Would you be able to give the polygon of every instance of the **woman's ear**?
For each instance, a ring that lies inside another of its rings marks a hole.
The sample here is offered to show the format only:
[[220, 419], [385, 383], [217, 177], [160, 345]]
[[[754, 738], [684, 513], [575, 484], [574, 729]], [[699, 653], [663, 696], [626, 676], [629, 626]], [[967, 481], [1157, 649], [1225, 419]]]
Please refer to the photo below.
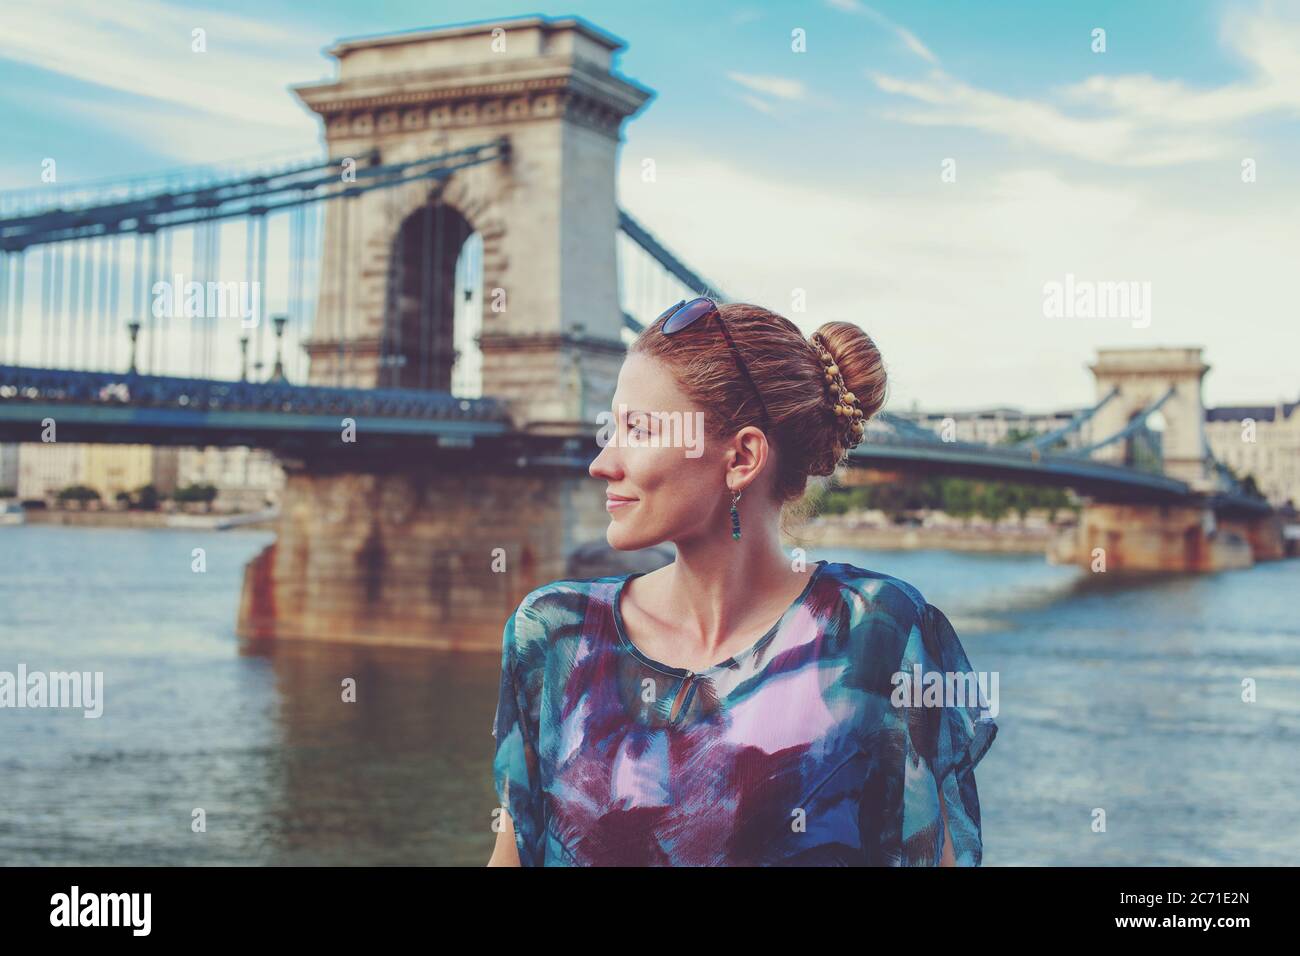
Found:
[[747, 486], [760, 473], [766, 465], [770, 456], [771, 450], [766, 438], [760, 430], [752, 426], [747, 426], [739, 431], [733, 439], [728, 452], [728, 470], [736, 472]]

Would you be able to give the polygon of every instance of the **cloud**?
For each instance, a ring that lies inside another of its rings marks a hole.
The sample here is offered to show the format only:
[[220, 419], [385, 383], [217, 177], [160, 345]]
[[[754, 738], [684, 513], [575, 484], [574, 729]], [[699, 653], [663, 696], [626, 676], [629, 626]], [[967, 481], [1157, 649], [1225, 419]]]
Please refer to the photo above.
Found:
[[[0, 58], [50, 71], [110, 90], [182, 106], [191, 113], [257, 124], [302, 124], [305, 113], [285, 87], [320, 73], [321, 60], [309, 32], [209, 9], [182, 9], [152, 0], [8, 0], [0, 6]], [[192, 52], [192, 33], [196, 28], [206, 31], [206, 52]]]
[[799, 100], [805, 97], [805, 88], [802, 82], [778, 76], [748, 74], [733, 72], [727, 72], [729, 78], [753, 91], [788, 100]]
[[914, 34], [904, 28], [898, 27], [897, 30], [900, 36], [909, 49], [916, 54], [929, 62], [936, 64], [938, 63], [937, 59], [931, 51], [926, 48]]
[[1132, 115], [1093, 117], [1067, 115], [1055, 106], [1037, 99], [1013, 97], [970, 86], [936, 70], [928, 81], [914, 81], [878, 74], [868, 74], [882, 91], [914, 99], [931, 107], [927, 110], [887, 109], [885, 117], [913, 125], [965, 127], [1001, 135], [1019, 144], [1027, 144], [1095, 162], [1123, 166], [1163, 166], [1231, 155], [1242, 147], [1216, 131], [1211, 135], [1202, 130], [1158, 129]]
[[894, 33], [912, 53], [932, 64], [937, 65], [939, 60], [913, 33], [874, 9], [856, 0], [827, 0], [827, 5], [840, 11], [868, 16]]
[[767, 102], [756, 97], [746, 94], [738, 94], [738, 98], [754, 109], [765, 114], [771, 115], [773, 111], [772, 106]]
[[[643, 183], [634, 165], [625, 163], [618, 187], [623, 205], [685, 261], [736, 300], [768, 305], [811, 332], [824, 320], [853, 320], [877, 339], [894, 380], [892, 402], [954, 408], [1006, 403], [1037, 410], [1092, 401], [1094, 385], [1085, 365], [1102, 346], [1203, 345], [1214, 371], [1207, 381], [1207, 402], [1222, 403], [1295, 392], [1294, 355], [1300, 351], [1300, 331], [1284, 324], [1276, 305], [1289, 299], [1297, 195], [1206, 194], [1204, 183], [1093, 183], [1036, 166], [952, 183], [904, 186], [897, 179], [848, 176], [841, 181], [764, 174], [751, 163], [694, 155], [660, 157], [658, 182]], [[1079, 280], [1152, 282], [1152, 326], [1141, 330], [1125, 320], [1050, 320], [1042, 312], [1043, 285], [1071, 273]], [[790, 311], [795, 289], [807, 292], [808, 313]]]
[[951, 126], [978, 129], [1053, 152], [1112, 166], [1159, 167], [1246, 155], [1250, 150], [1228, 128], [1249, 118], [1277, 113], [1300, 116], [1300, 24], [1267, 14], [1235, 15], [1225, 21], [1222, 37], [1243, 60], [1252, 74], [1246, 80], [1197, 91], [1180, 80], [1160, 79], [1146, 74], [1096, 75], [1058, 90], [1059, 98], [1077, 108], [1074, 115], [1048, 99], [1010, 96], [972, 86], [935, 69], [925, 81], [867, 72], [880, 90], [924, 104], [926, 109], [889, 109], [886, 117], [918, 126]]
[[[151, 100], [129, 102], [92, 100], [45, 93], [45, 104], [61, 115], [76, 117], [88, 124], [112, 129], [116, 135], [148, 143], [150, 153], [166, 161], [187, 164], [203, 164], [235, 157], [241, 160], [306, 158], [320, 153], [318, 124], [300, 108], [291, 122], [269, 120], [264, 116], [233, 117], [193, 111], [171, 102]], [[286, 92], [281, 94], [288, 101], [292, 97]]]

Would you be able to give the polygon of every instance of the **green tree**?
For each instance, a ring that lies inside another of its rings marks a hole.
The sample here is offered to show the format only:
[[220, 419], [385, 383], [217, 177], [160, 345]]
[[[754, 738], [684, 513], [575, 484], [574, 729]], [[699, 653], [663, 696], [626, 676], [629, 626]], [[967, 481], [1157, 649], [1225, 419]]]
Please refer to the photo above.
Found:
[[208, 483], [193, 483], [177, 489], [172, 498], [178, 503], [203, 503], [209, 511], [212, 503], [218, 495], [218, 490], [215, 485]]
[[140, 510], [151, 511], [157, 510], [161, 495], [153, 484], [146, 484], [137, 489], [134, 496], [134, 506]]
[[81, 484], [72, 484], [59, 491], [57, 495], [57, 500], [63, 503], [72, 502], [84, 506], [87, 502], [100, 499], [100, 493], [94, 488]]

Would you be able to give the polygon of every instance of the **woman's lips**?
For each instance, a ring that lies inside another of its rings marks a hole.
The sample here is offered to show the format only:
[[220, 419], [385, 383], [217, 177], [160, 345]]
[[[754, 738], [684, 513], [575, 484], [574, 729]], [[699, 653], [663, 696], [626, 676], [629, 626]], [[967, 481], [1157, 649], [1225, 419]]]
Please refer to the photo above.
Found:
[[628, 498], [624, 498], [619, 496], [607, 495], [607, 501], [606, 505], [607, 511], [611, 512], [636, 502], [638, 499]]

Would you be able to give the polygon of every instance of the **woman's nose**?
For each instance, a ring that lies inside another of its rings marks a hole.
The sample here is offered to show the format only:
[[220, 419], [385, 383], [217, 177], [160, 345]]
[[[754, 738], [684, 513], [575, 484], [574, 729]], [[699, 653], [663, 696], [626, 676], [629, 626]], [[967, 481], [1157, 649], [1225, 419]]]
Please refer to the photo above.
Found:
[[611, 441], [604, 446], [596, 457], [589, 466], [589, 474], [593, 477], [607, 477], [611, 475], [613, 461], [613, 457], [610, 450], [614, 443]]

